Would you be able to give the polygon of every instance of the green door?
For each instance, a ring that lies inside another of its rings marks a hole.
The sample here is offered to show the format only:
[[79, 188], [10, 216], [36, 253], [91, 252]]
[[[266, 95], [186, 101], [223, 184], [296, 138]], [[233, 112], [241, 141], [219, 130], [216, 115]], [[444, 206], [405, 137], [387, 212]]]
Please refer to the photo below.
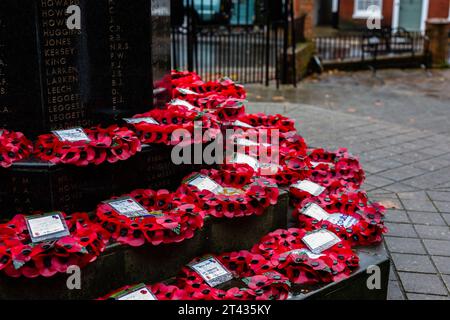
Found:
[[409, 31], [420, 31], [421, 27], [422, 9], [422, 0], [400, 0], [399, 21], [399, 27], [404, 28]]

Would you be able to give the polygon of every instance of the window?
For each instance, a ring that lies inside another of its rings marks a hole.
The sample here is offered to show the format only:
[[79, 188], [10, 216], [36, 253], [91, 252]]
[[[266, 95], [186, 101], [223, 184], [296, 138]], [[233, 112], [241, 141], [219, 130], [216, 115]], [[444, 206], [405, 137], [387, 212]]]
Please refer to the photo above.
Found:
[[353, 18], [367, 18], [371, 17], [376, 18], [382, 18], [381, 16], [382, 4], [383, 0], [355, 0], [355, 7], [354, 11]]

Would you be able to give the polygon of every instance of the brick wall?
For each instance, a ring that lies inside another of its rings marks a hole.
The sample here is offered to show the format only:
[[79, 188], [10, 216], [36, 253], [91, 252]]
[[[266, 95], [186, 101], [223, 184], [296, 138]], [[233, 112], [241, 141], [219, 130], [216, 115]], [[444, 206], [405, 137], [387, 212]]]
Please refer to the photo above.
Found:
[[448, 0], [429, 0], [430, 4], [428, 15], [428, 18], [448, 18], [450, 1]]
[[305, 36], [307, 39], [312, 37], [313, 31], [313, 16], [314, 4], [314, 0], [293, 0], [294, 2], [294, 11], [295, 17], [299, 17], [303, 14], [305, 13], [307, 14], [305, 22]]

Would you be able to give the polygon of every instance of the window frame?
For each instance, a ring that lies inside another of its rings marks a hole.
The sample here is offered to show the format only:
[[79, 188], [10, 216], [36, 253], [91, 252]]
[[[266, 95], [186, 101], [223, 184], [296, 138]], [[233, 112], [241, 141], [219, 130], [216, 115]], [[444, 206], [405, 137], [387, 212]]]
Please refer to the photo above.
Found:
[[377, 15], [373, 15], [371, 11], [365, 10], [361, 10], [358, 8], [359, 0], [354, 0], [354, 5], [353, 18], [356, 19], [366, 19], [370, 17], [378, 18], [381, 19], [383, 18], [382, 14], [383, 6], [383, 0], [375, 0], [380, 2], [379, 3], [380, 10]]

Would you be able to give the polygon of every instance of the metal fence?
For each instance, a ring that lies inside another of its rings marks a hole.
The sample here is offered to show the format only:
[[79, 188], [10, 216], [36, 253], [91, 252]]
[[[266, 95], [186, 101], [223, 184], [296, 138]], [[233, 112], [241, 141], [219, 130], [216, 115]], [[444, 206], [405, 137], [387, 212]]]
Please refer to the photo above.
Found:
[[419, 32], [408, 32], [402, 29], [395, 30], [387, 29], [382, 30], [367, 32], [362, 31], [358, 32], [352, 32], [330, 37], [318, 37], [314, 39], [317, 52], [321, 59], [325, 62], [338, 62], [371, 60], [383, 57], [396, 57], [403, 56], [408, 57], [425, 54], [427, 49], [427, 41], [425, 36]]
[[287, 47], [289, 22], [292, 11], [292, 1], [286, 0], [172, 0], [172, 67], [176, 69], [184, 69], [196, 71], [206, 80], [210, 80], [226, 75], [242, 83], [263, 83], [267, 84], [274, 79], [279, 84], [287, 58]]

